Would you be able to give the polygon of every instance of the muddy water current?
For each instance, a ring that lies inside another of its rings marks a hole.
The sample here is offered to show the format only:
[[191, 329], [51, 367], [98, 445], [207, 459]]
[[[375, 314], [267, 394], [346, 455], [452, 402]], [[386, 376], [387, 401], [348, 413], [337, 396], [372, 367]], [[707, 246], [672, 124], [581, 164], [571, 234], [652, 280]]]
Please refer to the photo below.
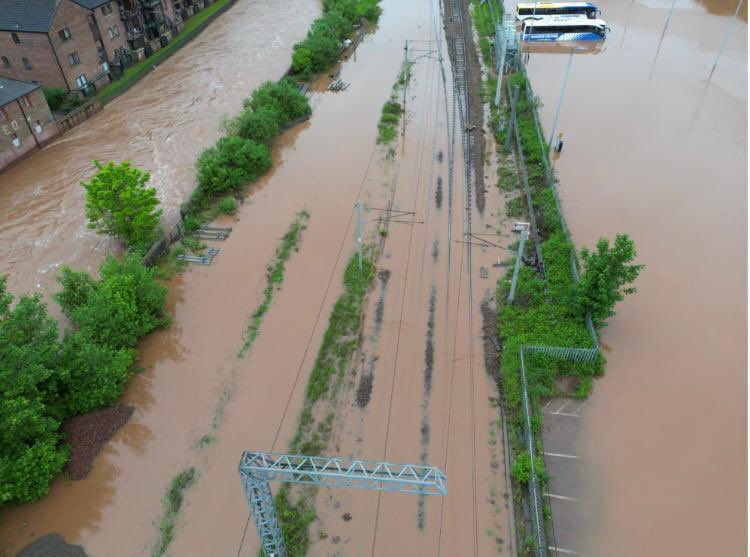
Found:
[[9, 274], [9, 289], [16, 293], [40, 291], [46, 293], [55, 289], [54, 277], [62, 264], [95, 270], [105, 253], [118, 247], [113, 241], [86, 228], [84, 191], [78, 184], [94, 172], [92, 160], [128, 160], [150, 172], [164, 211], [165, 225], [173, 224], [178, 217], [180, 204], [195, 186], [194, 164], [198, 154], [218, 138], [223, 115], [235, 115], [241, 107], [241, 102], [261, 81], [278, 79], [288, 68], [292, 44], [301, 38], [320, 9], [317, 0], [300, 0], [279, 5], [265, 0], [242, 0], [211, 24], [195, 39], [93, 118], [0, 176], [0, 274]]
[[[578, 496], [588, 518], [574, 527], [585, 555], [746, 555], [746, 398], [747, 12], [744, 6], [719, 65], [709, 82], [714, 59], [737, 4], [732, 2], [678, 0], [667, 28], [665, 24], [671, 1], [603, 1], [599, 4], [612, 31], [600, 51], [574, 57], [557, 130], [564, 133], [564, 151], [556, 163], [564, 209], [577, 244], [592, 247], [599, 236], [627, 232], [634, 238], [645, 270], [637, 284], [639, 292], [622, 303], [601, 336], [607, 347], [607, 376], [596, 382], [592, 398], [583, 409], [579, 461], [585, 481]], [[540, 115], [549, 134], [567, 61], [567, 52], [531, 54], [527, 69], [543, 105]]]
[[[482, 366], [480, 301], [502, 271], [492, 267], [488, 278], [479, 277], [479, 265], [490, 267], [498, 252], [478, 249], [471, 269], [463, 258], [466, 197], [459, 137], [456, 144], [456, 180], [448, 190], [447, 162], [451, 73], [444, 55], [447, 83], [442, 83], [437, 44], [445, 54], [437, 2], [385, 0], [380, 24], [337, 69], [349, 88], [340, 93], [325, 92], [325, 77], [310, 96], [315, 110], [310, 121], [284, 134], [274, 152], [275, 168], [254, 187], [236, 218], [222, 221], [234, 228], [211, 267], [191, 269], [171, 281], [169, 307], [174, 316], [171, 328], [151, 334], [141, 345], [143, 372], [133, 379], [122, 402], [136, 406], [135, 414], [100, 454], [88, 479], [76, 482], [55, 481], [50, 494], [37, 503], [5, 509], [0, 524], [1, 549], [10, 555], [40, 535], [56, 530], [94, 556], [147, 556], [156, 543], [164, 493], [175, 474], [192, 465], [198, 472], [197, 484], [189, 490], [168, 555], [257, 555], [258, 540], [248, 514], [236, 469], [242, 449], [285, 451], [296, 427], [307, 379], [341, 283], [342, 270], [354, 248], [353, 205], [358, 199], [375, 208], [391, 201], [397, 208], [414, 212], [413, 224], [389, 224], [379, 271], [392, 274], [387, 287], [374, 288], [366, 321], [368, 340], [359, 354], [373, 361], [372, 392], [365, 409], [355, 410], [353, 385], [345, 388], [330, 451], [364, 458], [436, 464], [447, 471], [452, 487], [447, 498], [422, 501], [413, 496], [361, 492], [323, 491], [315, 503], [322, 520], [313, 524], [311, 553], [461, 555], [511, 552], [513, 524], [505, 498], [508, 494], [494, 383]], [[306, 207], [311, 219], [252, 348], [242, 360], [236, 357], [248, 319], [261, 300], [267, 263], [295, 214]], [[386, 147], [376, 148], [377, 121], [399, 72], [407, 38], [416, 62], [408, 93], [406, 133], [390, 159]], [[491, 233], [501, 215], [499, 196], [490, 195], [482, 218], [473, 206], [475, 231]], [[222, 109], [203, 125], [212, 138], [228, 97], [237, 105], [253, 84], [249, 82], [230, 95], [214, 94]], [[247, 25], [232, 10], [217, 22], [234, 41]], [[424, 387], [428, 330], [435, 354], [429, 390]], [[365, 235], [381, 239], [375, 209], [366, 212]], [[145, 159], [171, 143], [159, 134], [142, 154]], [[187, 124], [174, 135], [194, 148], [191, 165], [198, 148]], [[163, 174], [187, 172], [178, 158], [160, 169]], [[441, 210], [433, 204], [438, 177], [446, 190]], [[287, 8], [290, 14], [314, 14], [315, 4]], [[79, 265], [93, 265], [98, 256], [83, 249]], [[71, 228], [92, 241], [79, 216]], [[283, 32], [304, 28], [302, 19], [291, 19]], [[159, 82], [189, 96], [196, 82], [184, 87]], [[225, 73], [235, 79], [242, 63]], [[72, 181], [65, 191], [72, 196], [78, 187]], [[424, 437], [425, 419], [432, 433]], [[378, 319], [377, 301], [384, 303]], [[351, 521], [340, 519], [348, 511]]]

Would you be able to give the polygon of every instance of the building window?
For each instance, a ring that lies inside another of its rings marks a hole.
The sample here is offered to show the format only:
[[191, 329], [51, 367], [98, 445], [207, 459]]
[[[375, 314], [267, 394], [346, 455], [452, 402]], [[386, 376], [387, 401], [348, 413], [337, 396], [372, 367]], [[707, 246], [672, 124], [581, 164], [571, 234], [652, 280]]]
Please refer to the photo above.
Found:
[[70, 31], [68, 27], [61, 29], [58, 33], [59, 37], [62, 42], [64, 42], [70, 39], [71, 35]]
[[101, 10], [103, 15], [106, 16], [111, 15], [113, 11], [111, 6], [109, 3], [102, 6]]
[[119, 36], [119, 30], [117, 25], [114, 26], [108, 29], [108, 35], [110, 40], [113, 40], [114, 38]]
[[32, 107], [32, 103], [30, 97], [27, 95], [25, 95], [20, 98], [20, 100], [22, 107], [27, 109]]
[[7, 120], [8, 118], [6, 110], [4, 108], [0, 108], [0, 122], [3, 122]]
[[12, 136], [11, 142], [14, 146], [14, 147], [18, 148], [20, 147], [22, 143], [20, 139], [17, 134], [14, 133]]
[[85, 74], [82, 74], [76, 78], [76, 85], [80, 88], [82, 89], [87, 86], [88, 82], [86, 77]]
[[2, 56], [1, 59], [2, 59], [3, 67], [7, 69], [9, 69], [12, 67], [10, 61], [6, 56]]
[[12, 32], [11, 35], [12, 39], [15, 44], [21, 44], [21, 41], [19, 37], [16, 33]]
[[79, 64], [80, 60], [79, 56], [77, 52], [73, 52], [68, 55], [68, 61], [70, 66], [73, 67]]
[[22, 62], [25, 68], [25, 69], [30, 70], [33, 68], [29, 59], [24, 57], [23, 59], [22, 57]]

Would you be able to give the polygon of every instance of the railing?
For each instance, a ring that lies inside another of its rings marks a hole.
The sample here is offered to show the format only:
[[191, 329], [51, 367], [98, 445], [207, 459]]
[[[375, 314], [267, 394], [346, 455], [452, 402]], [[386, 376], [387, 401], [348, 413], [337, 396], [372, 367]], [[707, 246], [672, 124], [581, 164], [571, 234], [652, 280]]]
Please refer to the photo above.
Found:
[[74, 110], [57, 122], [59, 129], [61, 133], [68, 131], [77, 125], [81, 123], [97, 112], [101, 110], [102, 106], [98, 100], [92, 99]]

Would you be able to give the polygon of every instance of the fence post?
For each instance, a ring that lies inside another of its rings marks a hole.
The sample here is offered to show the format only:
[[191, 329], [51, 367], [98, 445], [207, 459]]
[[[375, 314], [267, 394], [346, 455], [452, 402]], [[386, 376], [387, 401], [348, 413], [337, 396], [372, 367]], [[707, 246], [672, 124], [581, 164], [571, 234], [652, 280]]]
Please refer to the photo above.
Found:
[[356, 219], [356, 237], [358, 256], [358, 268], [361, 273], [363, 266], [362, 245], [362, 234], [361, 211], [361, 205], [358, 201], [355, 205]]
[[519, 96], [520, 88], [517, 84], [514, 88], [513, 93], [511, 100], [511, 111], [507, 137], [506, 136], [505, 149], [506, 151], [510, 149], [511, 138], [516, 122], [516, 108]]
[[522, 230], [521, 236], [517, 255], [515, 265], [514, 272], [511, 285], [511, 288], [508, 299], [508, 303], [512, 305], [514, 301], [521, 261], [523, 257], [524, 249], [524, 245], [527, 238], [528, 233], [526, 230]]

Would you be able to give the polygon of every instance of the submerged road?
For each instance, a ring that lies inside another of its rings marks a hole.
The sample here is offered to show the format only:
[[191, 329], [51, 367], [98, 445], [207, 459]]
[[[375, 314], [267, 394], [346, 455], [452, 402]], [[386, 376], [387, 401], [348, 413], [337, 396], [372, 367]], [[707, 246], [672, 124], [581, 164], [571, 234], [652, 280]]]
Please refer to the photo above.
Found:
[[[593, 246], [597, 238], [627, 231], [635, 241], [644, 270], [637, 282], [638, 293], [622, 302], [601, 337], [607, 348], [607, 375], [595, 383], [593, 396], [577, 418], [555, 417], [556, 421], [580, 419], [580, 429], [566, 446], [579, 460], [556, 460], [585, 482], [573, 482], [577, 492], [564, 492], [578, 501], [558, 501], [558, 508], [577, 506], [572, 514], [580, 520], [555, 520], [561, 547], [592, 556], [746, 555], [747, 432], [746, 317], [747, 273], [747, 3], [743, 9], [712, 80], [707, 79], [737, 3], [717, 0], [677, 1], [668, 26], [664, 27], [671, 2], [666, 0], [621, 2], [605, 0], [598, 3], [612, 31], [599, 53], [575, 55], [558, 126], [565, 138], [565, 149], [556, 164], [565, 214], [578, 246]], [[542, 102], [541, 122], [549, 134], [567, 60], [567, 53], [531, 53], [527, 71]]]

